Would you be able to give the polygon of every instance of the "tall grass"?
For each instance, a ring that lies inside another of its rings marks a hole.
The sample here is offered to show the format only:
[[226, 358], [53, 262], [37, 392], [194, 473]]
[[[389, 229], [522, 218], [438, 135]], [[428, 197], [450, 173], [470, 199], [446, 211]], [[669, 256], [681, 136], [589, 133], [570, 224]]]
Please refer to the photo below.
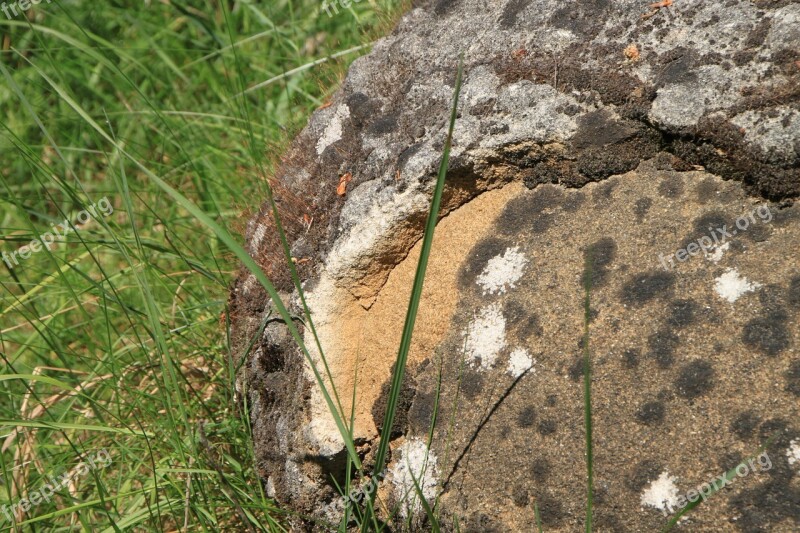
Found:
[[[274, 2], [180, 2], [43, 3], [29, 12], [30, 19], [0, 20], [0, 111], [0, 250], [10, 253], [67, 219], [74, 231], [14, 266], [0, 262], [0, 355], [4, 367], [0, 387], [0, 505], [13, 505], [100, 450], [108, 450], [112, 464], [77, 477], [50, 499], [15, 515], [13, 524], [0, 512], [0, 530], [49, 531], [78, 528], [89, 531], [282, 530], [282, 514], [261, 490], [246, 410], [239, 412], [234, 391], [235, 368], [227, 331], [226, 295], [239, 261], [249, 262], [238, 238], [244, 218], [271, 194], [266, 179], [286, 142], [315, 107], [321, 106], [348, 62], [364, 51], [400, 1], [362, 2], [330, 19], [313, 0], [278, 0]], [[78, 225], [75, 216], [104, 196], [114, 204], [114, 214]]]

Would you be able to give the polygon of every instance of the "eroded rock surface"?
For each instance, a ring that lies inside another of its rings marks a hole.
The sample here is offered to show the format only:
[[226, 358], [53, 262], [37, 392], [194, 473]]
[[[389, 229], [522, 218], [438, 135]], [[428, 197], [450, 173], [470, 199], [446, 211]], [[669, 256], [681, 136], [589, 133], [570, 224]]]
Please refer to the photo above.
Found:
[[[419, 505], [402, 497], [416, 476], [426, 494], [438, 495], [444, 523], [458, 516], [462, 531], [530, 531], [536, 502], [547, 531], [576, 531], [583, 527], [585, 477], [581, 348], [585, 257], [591, 253], [591, 350], [593, 365], [596, 521], [601, 531], [652, 531], [660, 529], [681, 495], [718, 477], [771, 438], [769, 469], [755, 468], [691, 513], [678, 528], [689, 531], [797, 531], [800, 519], [800, 205], [800, 3], [785, 1], [675, 3], [646, 18], [648, 2], [591, 0], [577, 2], [442, 0], [420, 4], [367, 56], [356, 61], [330, 106], [317, 112], [289, 150], [275, 182], [276, 195], [318, 333], [346, 411], [356, 388], [355, 435], [366, 466], [372, 459], [419, 252], [419, 243], [444, 139], [458, 53], [465, 52], [466, 71], [442, 216], [438, 225], [392, 448], [392, 461], [379, 486], [380, 501], [425, 530]], [[271, 495], [312, 520], [293, 524], [298, 529], [320, 528], [342, 508], [332, 480], [343, 481], [345, 449], [307, 365], [279, 323], [270, 320], [245, 360], [240, 386], [250, 402], [260, 469]], [[253, 277], [243, 273], [231, 296], [235, 343], [242, 354], [270, 311], [270, 302]], [[297, 303], [267, 205], [247, 227], [250, 252], [297, 307]], [[346, 196], [336, 195], [340, 177], [351, 173]], [[439, 409], [430, 449], [427, 444], [437, 396]]]

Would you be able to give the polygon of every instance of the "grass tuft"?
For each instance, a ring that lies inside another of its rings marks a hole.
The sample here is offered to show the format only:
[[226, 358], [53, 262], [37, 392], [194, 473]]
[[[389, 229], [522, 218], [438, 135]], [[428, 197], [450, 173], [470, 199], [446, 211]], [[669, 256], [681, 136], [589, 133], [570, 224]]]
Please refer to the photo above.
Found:
[[[253, 452], [247, 396], [235, 393], [237, 366], [230, 344], [228, 291], [241, 260], [254, 267], [235, 234], [243, 229], [242, 213], [254, 212], [270, 193], [269, 179], [285, 146], [342, 77], [348, 62], [364, 52], [404, 5], [404, 0], [362, 2], [330, 19], [316, 0], [194, 4], [182, 0], [129, 7], [119, 3], [43, 2], [13, 20], [0, 17], [0, 249], [8, 255], [66, 221], [69, 233], [54, 235], [53, 244], [15, 263], [0, 262], [0, 446], [0, 506], [9, 506], [11, 521], [0, 511], [0, 530], [284, 531], [285, 516], [265, 494]], [[87, 456], [105, 448], [112, 463], [74, 478], [48, 499], [25, 510], [14, 506], [63, 473], [73, 472]], [[113, 213], [83, 221], [77, 216], [104, 196], [112, 203]], [[292, 318], [280, 310], [266, 320]], [[339, 422], [346, 435], [350, 428], [344, 414]], [[329, 406], [340, 404], [333, 392]]]

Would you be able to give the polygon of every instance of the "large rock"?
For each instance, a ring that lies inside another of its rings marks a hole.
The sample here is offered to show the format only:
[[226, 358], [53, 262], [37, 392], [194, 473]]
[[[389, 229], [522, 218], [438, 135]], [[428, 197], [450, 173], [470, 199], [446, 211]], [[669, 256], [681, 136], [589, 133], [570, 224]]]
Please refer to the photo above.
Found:
[[[798, 531], [800, 518], [800, 204], [800, 4], [785, 0], [692, 2], [680, 0], [653, 13], [639, 0], [524, 1], [438, 0], [413, 9], [371, 54], [356, 61], [330, 106], [316, 112], [289, 150], [274, 181], [278, 203], [322, 346], [346, 411], [355, 410], [355, 439], [368, 467], [373, 456], [444, 138], [459, 52], [465, 52], [466, 71], [447, 185], [413, 343], [389, 467], [378, 488], [381, 503], [425, 530], [420, 505], [402, 497], [417, 476], [449, 527], [457, 516], [462, 531], [530, 531], [536, 502], [547, 531], [578, 531], [584, 520], [585, 467], [581, 354], [584, 258], [593, 255], [590, 334], [593, 368], [596, 517], [597, 531], [656, 531], [684, 493], [716, 478], [774, 437], [764, 457], [678, 525], [686, 531]], [[344, 480], [345, 448], [307, 365], [280, 323], [270, 319], [248, 354], [244, 353], [272, 308], [254, 276], [244, 272], [231, 295], [235, 345], [245, 359], [239, 386], [249, 401], [260, 470], [272, 497], [313, 520], [293, 523], [297, 530], [335, 519], [342, 506], [331, 479]], [[302, 316], [267, 204], [247, 227], [250, 251]], [[336, 194], [349, 173], [346, 195]], [[308, 346], [315, 347], [310, 329], [304, 330]]]

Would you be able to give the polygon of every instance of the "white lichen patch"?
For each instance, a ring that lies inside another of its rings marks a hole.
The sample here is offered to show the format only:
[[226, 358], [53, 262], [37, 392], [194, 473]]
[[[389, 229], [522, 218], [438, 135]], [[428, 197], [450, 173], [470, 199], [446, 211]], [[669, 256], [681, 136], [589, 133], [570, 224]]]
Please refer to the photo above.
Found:
[[788, 463], [791, 465], [798, 464], [800, 467], [800, 439], [795, 439], [790, 442], [790, 447], [787, 449], [786, 454], [788, 458]]
[[727, 269], [726, 272], [715, 280], [715, 290], [720, 297], [731, 303], [733, 303], [744, 294], [753, 291], [761, 286], [759, 283], [749, 281], [743, 277], [734, 269]]
[[243, 291], [245, 295], [250, 296], [256, 291], [260, 284], [257, 279], [253, 274], [249, 274], [245, 280], [243, 284]]
[[266, 225], [260, 223], [255, 229], [255, 230], [250, 241], [251, 245], [251, 254], [257, 253], [266, 235], [267, 229]]
[[332, 144], [338, 141], [342, 138], [343, 128], [342, 121], [350, 117], [350, 111], [348, 106], [343, 104], [338, 107], [326, 128], [318, 140], [316, 147], [317, 154], [320, 155]]
[[507, 371], [512, 377], [516, 378], [522, 375], [526, 371], [532, 367], [534, 362], [530, 356], [529, 352], [523, 348], [517, 348], [511, 352], [507, 369]]
[[506, 323], [499, 304], [492, 304], [479, 312], [469, 324], [465, 333], [466, 342], [465, 347], [465, 354], [468, 360], [474, 365], [479, 364], [481, 369], [487, 370], [493, 366], [500, 352], [506, 345]]
[[730, 243], [726, 241], [726, 243], [712, 247], [711, 252], [706, 254], [705, 258], [715, 263], [717, 263], [723, 258], [724, 254], [730, 247]]
[[653, 481], [642, 493], [640, 501], [642, 507], [648, 506], [663, 511], [668, 511], [676, 506], [679, 496], [679, 490], [675, 483], [677, 478], [670, 476], [668, 472], [664, 471], [657, 480]]
[[521, 252], [518, 246], [506, 250], [503, 254], [496, 256], [489, 260], [486, 266], [477, 279], [477, 283], [483, 288], [484, 294], [502, 294], [506, 292], [508, 288], [513, 288], [515, 284], [522, 276], [528, 261], [524, 254]]
[[437, 457], [420, 438], [409, 438], [399, 448], [399, 457], [396, 463], [389, 468], [395, 495], [400, 504], [400, 513], [404, 518], [418, 514], [423, 510], [421, 501], [418, 496], [417, 486], [424, 498], [432, 506], [437, 494]]

